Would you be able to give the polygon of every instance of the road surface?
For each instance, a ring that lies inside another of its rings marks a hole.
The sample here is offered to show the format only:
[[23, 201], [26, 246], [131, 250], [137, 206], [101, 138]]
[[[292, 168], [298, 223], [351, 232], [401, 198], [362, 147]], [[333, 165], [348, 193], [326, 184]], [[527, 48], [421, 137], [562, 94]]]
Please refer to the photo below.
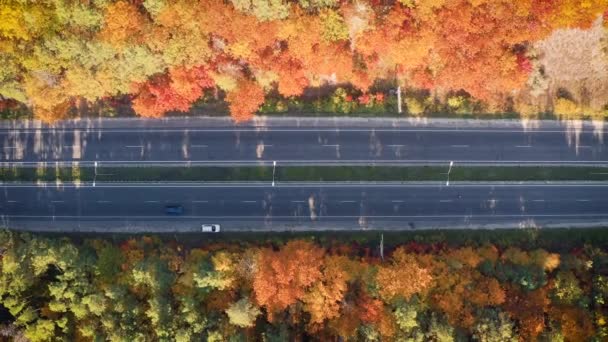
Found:
[[[551, 226], [587, 226], [605, 224], [608, 220], [608, 183], [497, 184], [455, 183], [448, 186], [439, 182], [422, 184], [375, 183], [365, 184], [323, 183], [282, 183], [273, 187], [269, 184], [234, 183], [202, 184], [198, 183], [166, 184], [114, 184], [46, 186], [32, 185], [5, 185], [0, 196], [0, 204], [3, 223], [13, 228], [37, 230], [138, 232], [136, 231], [197, 231], [202, 223], [220, 223], [224, 231], [239, 230], [258, 230], [396, 229]], [[170, 204], [178, 204], [184, 207], [184, 215], [173, 217], [165, 215], [164, 208]]]
[[376, 164], [399, 165], [445, 164], [453, 161], [459, 164], [596, 165], [608, 165], [608, 151], [604, 142], [606, 135], [602, 127], [588, 123], [541, 122], [534, 127], [516, 122], [505, 124], [499, 121], [451, 121], [433, 120], [418, 122], [391, 119], [366, 121], [346, 118], [338, 119], [272, 119], [236, 126], [229, 121], [216, 118], [200, 118], [192, 119], [177, 118], [160, 120], [124, 120], [72, 121], [53, 127], [30, 124], [0, 125], [0, 138], [2, 145], [0, 152], [0, 165], [22, 165], [33, 166], [41, 162], [79, 163], [84, 166], [97, 162], [104, 166], [153, 164], [162, 165], [182, 165], [186, 163], [208, 165], [251, 165], [268, 164], [275, 160], [282, 165], [347, 165]]

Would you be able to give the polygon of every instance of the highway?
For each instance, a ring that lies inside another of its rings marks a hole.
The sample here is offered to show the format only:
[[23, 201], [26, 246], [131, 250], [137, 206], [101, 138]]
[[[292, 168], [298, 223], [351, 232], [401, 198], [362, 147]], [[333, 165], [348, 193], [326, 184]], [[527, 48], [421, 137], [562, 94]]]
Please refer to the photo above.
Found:
[[[455, 183], [448, 186], [439, 182], [423, 184], [376, 183], [364, 184], [326, 183], [280, 183], [273, 187], [269, 184], [253, 183], [228, 183], [206, 184], [199, 183], [161, 184], [97, 184], [96, 188], [89, 184], [40, 185], [30, 184], [5, 184], [0, 195], [0, 212], [3, 224], [19, 229], [41, 230], [125, 232], [154, 231], [194, 232], [199, 230], [202, 223], [220, 223], [224, 231], [257, 230], [405, 229], [438, 228], [561, 226], [587, 226], [605, 224], [608, 220], [608, 183], [603, 183], [501, 184]], [[164, 209], [169, 204], [183, 205], [184, 213], [180, 216], [166, 216]]]
[[463, 120], [459, 122], [444, 122], [440, 120], [418, 123], [402, 120], [378, 120], [365, 123], [347, 118], [308, 121], [268, 119], [263, 122], [235, 126], [231, 122], [210, 118], [188, 119], [177, 118], [161, 120], [117, 121], [102, 120], [85, 123], [77, 122], [55, 126], [13, 125], [0, 127], [0, 138], [2, 145], [0, 152], [0, 165], [34, 166], [38, 163], [68, 163], [77, 162], [84, 166], [97, 162], [106, 165], [141, 165], [145, 164], [172, 165], [194, 164], [215, 165], [253, 165], [266, 164], [276, 161], [284, 165], [350, 165], [373, 164], [408, 165], [443, 164], [453, 161], [460, 164], [517, 164], [608, 165], [608, 151], [605, 147], [606, 133], [587, 123], [575, 128], [568, 124], [556, 122], [544, 122], [531, 128], [521, 124], [480, 123]]

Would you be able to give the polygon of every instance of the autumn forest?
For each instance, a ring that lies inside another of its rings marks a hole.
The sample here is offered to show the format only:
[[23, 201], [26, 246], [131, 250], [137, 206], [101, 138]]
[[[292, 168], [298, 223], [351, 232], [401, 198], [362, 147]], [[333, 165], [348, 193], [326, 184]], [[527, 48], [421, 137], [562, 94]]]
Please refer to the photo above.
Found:
[[[289, 220], [288, 233], [277, 233], [270, 223], [277, 216], [267, 200], [275, 192], [275, 166], [287, 152], [263, 155], [265, 145], [257, 126], [243, 134], [231, 124], [251, 121], [257, 115], [476, 116], [495, 118], [608, 120], [608, 0], [0, 0], [0, 119], [41, 119], [51, 130], [30, 130], [41, 122], [4, 120], [2, 221], [44, 217], [39, 231], [52, 232], [62, 221], [67, 224], [55, 233], [34, 234], [0, 229], [0, 341], [411, 341], [451, 342], [608, 342], [608, 234], [598, 229], [423, 230], [413, 218], [445, 218], [445, 227], [476, 227], [472, 216], [517, 218], [519, 227], [537, 227], [534, 214], [552, 224], [568, 224], [578, 212], [590, 219], [606, 215], [590, 211], [566, 212], [564, 223], [551, 221], [570, 203], [601, 212], [604, 199], [581, 190], [571, 201], [545, 201], [543, 190], [523, 189], [552, 182], [551, 187], [561, 187], [557, 167], [574, 165], [606, 165], [603, 135], [595, 132], [579, 156], [579, 139], [575, 145], [552, 137], [562, 132], [548, 129], [533, 137], [508, 126], [483, 130], [476, 127], [471, 141], [492, 148], [453, 144], [470, 132], [448, 124], [422, 139], [434, 129], [407, 128], [382, 143], [393, 148], [395, 165], [410, 160], [417, 166], [441, 168], [437, 190], [465, 181], [470, 185], [493, 171], [500, 183], [484, 182], [492, 196], [487, 202], [482, 189], [462, 201], [460, 190], [417, 199], [404, 186], [399, 199], [383, 198], [403, 222], [399, 231], [366, 231], [367, 190], [336, 196], [342, 206], [330, 215], [313, 197], [278, 197], [275, 208], [295, 208], [294, 220], [300, 218], [307, 199], [314, 233], [301, 233]], [[360, 159], [353, 159], [356, 166], [375, 165], [365, 169], [366, 181], [356, 180], [356, 169], [324, 170], [329, 191], [359, 183], [384, 185], [415, 183], [418, 177], [390, 178], [389, 184], [378, 167], [382, 150], [374, 128], [357, 125], [344, 129], [359, 133], [343, 141], [343, 150]], [[340, 154], [339, 141], [311, 134], [322, 128], [311, 126], [301, 130], [314, 143], [298, 146], [289, 128], [282, 132], [275, 145], [288, 141], [303, 168], [277, 172], [277, 176], [305, 174], [319, 165], [351, 166]], [[51, 125], [65, 119], [115, 117], [162, 118], [176, 115], [226, 116], [230, 129], [200, 125], [190, 142], [190, 125], [131, 129], [131, 118], [116, 127]], [[151, 228], [168, 221], [165, 232], [180, 231], [171, 226], [181, 218], [198, 234], [126, 235], [139, 218], [147, 218]], [[520, 185], [522, 195], [493, 194], [495, 184], [535, 179], [524, 172], [544, 172], [542, 182]], [[115, 222], [125, 235], [77, 234], [82, 223]], [[353, 231], [325, 232], [318, 215], [347, 221], [353, 216], [360, 220]], [[216, 199], [200, 190], [205, 185], [218, 193], [226, 188], [258, 188], [263, 196], [237, 193]], [[569, 188], [607, 173], [579, 169], [571, 176], [565, 173]], [[154, 186], [156, 197], [112, 195], [108, 188], [133, 187], [132, 194]], [[414, 212], [402, 214], [399, 205], [433, 209], [434, 216]], [[178, 150], [189, 170], [176, 170], [173, 153]], [[232, 216], [243, 219], [251, 233], [230, 226]], [[289, 190], [314, 183], [276, 178], [281, 184], [289, 182]], [[465, 163], [487, 162], [488, 168], [473, 172]], [[553, 209], [525, 212], [524, 202]], [[224, 168], [191, 172], [191, 164]], [[506, 203], [506, 214], [494, 214], [496, 202]], [[124, 174], [97, 173], [129, 165]], [[512, 171], [520, 162], [538, 169]], [[431, 152], [456, 147], [435, 159]], [[220, 184], [211, 180], [215, 174], [226, 173]], [[249, 156], [248, 141], [260, 142]], [[21, 187], [38, 188], [30, 198]]]
[[[325, 341], [472, 341], [493, 342], [518, 341], [605, 341], [608, 336], [606, 323], [608, 292], [608, 255], [604, 249], [588, 244], [556, 249], [507, 247], [516, 243], [468, 242], [469, 246], [449, 245], [445, 241], [409, 242], [392, 246], [381, 252], [375, 238], [369, 243], [340, 242], [333, 239], [316, 240], [309, 238], [275, 241], [227, 243], [221, 241], [200, 243], [196, 246], [185, 246], [175, 241], [162, 241], [157, 237], [140, 237], [114, 242], [102, 238], [79, 241], [3, 232], [0, 236], [0, 296], [4, 307], [0, 315], [12, 318], [13, 323], [0, 325], [0, 335], [36, 341], [56, 340], [163, 341], [291, 341], [302, 340]], [[520, 241], [533, 241], [535, 232], [519, 233]]]
[[582, 114], [604, 117], [608, 98], [608, 61], [603, 16], [608, 8], [607, 0], [401, 0], [395, 1], [281, 0], [211, 0], [189, 1], [141, 0], [121, 1], [99, 0], [76, 1], [60, 0], [28, 1], [8, 0], [0, 5], [0, 99], [4, 106], [26, 106], [38, 118], [48, 122], [63, 118], [76, 108], [122, 99], [141, 117], [160, 117], [171, 111], [187, 112], [207, 92], [227, 103], [231, 115], [236, 122], [247, 120], [271, 98], [280, 103], [299, 98], [307, 89], [329, 85], [346, 85], [349, 94], [334, 94], [334, 100], [369, 105], [371, 100], [381, 102], [391, 94], [370, 92], [378, 81], [387, 80], [404, 88], [403, 104], [407, 113], [421, 115], [438, 101], [458, 110], [473, 110], [462, 103], [475, 103], [477, 110], [487, 113], [513, 111], [527, 117], [547, 110], [566, 117]]

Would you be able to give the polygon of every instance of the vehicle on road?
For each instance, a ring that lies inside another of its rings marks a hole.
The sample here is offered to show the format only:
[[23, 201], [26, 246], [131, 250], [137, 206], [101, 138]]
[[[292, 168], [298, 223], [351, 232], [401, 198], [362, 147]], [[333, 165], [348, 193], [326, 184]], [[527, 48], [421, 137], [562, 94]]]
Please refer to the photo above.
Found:
[[171, 215], [175, 216], [180, 215], [183, 213], [183, 207], [180, 205], [169, 205], [165, 206], [165, 214], [167, 215]]
[[203, 224], [202, 227], [202, 232], [205, 232], [216, 233], [220, 232], [220, 225], [218, 224]]

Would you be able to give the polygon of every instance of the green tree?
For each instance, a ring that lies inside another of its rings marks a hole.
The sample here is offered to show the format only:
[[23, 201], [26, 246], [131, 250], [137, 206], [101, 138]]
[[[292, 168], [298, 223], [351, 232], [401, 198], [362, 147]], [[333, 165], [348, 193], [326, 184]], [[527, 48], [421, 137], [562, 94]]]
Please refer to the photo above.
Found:
[[147, 308], [144, 313], [150, 322], [153, 331], [157, 339], [165, 339], [174, 334], [172, 318], [174, 314], [171, 301], [169, 295], [169, 290], [175, 279], [175, 275], [168, 270], [167, 263], [155, 257], [151, 257], [141, 262], [133, 268], [130, 279], [131, 283], [140, 294], [147, 298]]
[[177, 331], [189, 336], [199, 336], [207, 326], [207, 318], [204, 312], [199, 308], [203, 305], [202, 301], [196, 298], [194, 293], [190, 293], [186, 295], [177, 297], [178, 306], [177, 313], [180, 318], [177, 322], [176, 327]]
[[559, 271], [556, 276], [554, 282], [553, 297], [559, 302], [565, 304], [574, 304], [582, 297], [584, 293], [580, 286], [579, 281], [576, 276], [572, 271]]
[[544, 270], [539, 266], [532, 264], [525, 265], [513, 263], [509, 261], [501, 260], [494, 264], [486, 260], [479, 265], [480, 271], [485, 275], [495, 277], [502, 282], [510, 282], [517, 284], [530, 291], [537, 289], [547, 284], [547, 276]]
[[473, 328], [473, 337], [476, 341], [485, 342], [515, 342], [519, 341], [519, 337], [516, 334], [514, 324], [509, 318], [507, 314], [503, 312], [498, 312], [494, 310], [484, 310], [484, 313]]
[[167, 4], [167, 0], [143, 0], [143, 5], [148, 12], [153, 16], [151, 17], [156, 17], [163, 9]]
[[244, 13], [255, 16], [257, 18], [261, 21], [277, 20], [286, 18], [289, 14], [289, 5], [282, 0], [230, 0], [234, 7]]
[[231, 289], [235, 285], [236, 261], [232, 259], [232, 256], [227, 253], [220, 252], [216, 254], [209, 260], [205, 260], [200, 262], [197, 269], [193, 272], [193, 278], [194, 284], [198, 287], [203, 288], [223, 290]]
[[332, 42], [336, 41], [345, 40], [349, 38], [348, 28], [345, 23], [343, 17], [337, 12], [333, 10], [325, 10], [321, 12], [320, 17], [322, 25], [322, 35], [323, 39], [327, 42]]
[[402, 332], [406, 334], [410, 334], [415, 328], [419, 327], [418, 316], [418, 312], [419, 308], [415, 304], [411, 303], [401, 302], [396, 307], [394, 311], [395, 321], [397, 325]]
[[6, 98], [10, 98], [25, 103], [27, 100], [26, 95], [20, 82], [19, 82], [21, 67], [14, 57], [8, 54], [0, 52], [0, 63], [3, 67], [0, 70], [0, 94]]
[[370, 342], [380, 341], [381, 339], [380, 333], [379, 333], [375, 327], [369, 324], [364, 324], [366, 325], [362, 325], [359, 329], [359, 333], [363, 341]]
[[302, 8], [310, 10], [326, 8], [335, 7], [339, 4], [337, 0], [298, 0], [298, 3]]
[[455, 341], [454, 332], [454, 328], [450, 325], [444, 320], [439, 318], [435, 315], [432, 315], [428, 324], [425, 331], [417, 332], [414, 338], [417, 341], [423, 341], [446, 342], [451, 342]]
[[52, 341], [56, 336], [55, 325], [53, 321], [45, 319], [39, 319], [31, 323], [26, 326], [24, 334], [28, 339], [33, 342], [46, 341]]
[[104, 283], [107, 284], [111, 283], [119, 274], [121, 270], [121, 266], [125, 260], [119, 248], [113, 245], [109, 244], [105, 244], [98, 252], [98, 256], [96, 266], [96, 270], [100, 280]]

